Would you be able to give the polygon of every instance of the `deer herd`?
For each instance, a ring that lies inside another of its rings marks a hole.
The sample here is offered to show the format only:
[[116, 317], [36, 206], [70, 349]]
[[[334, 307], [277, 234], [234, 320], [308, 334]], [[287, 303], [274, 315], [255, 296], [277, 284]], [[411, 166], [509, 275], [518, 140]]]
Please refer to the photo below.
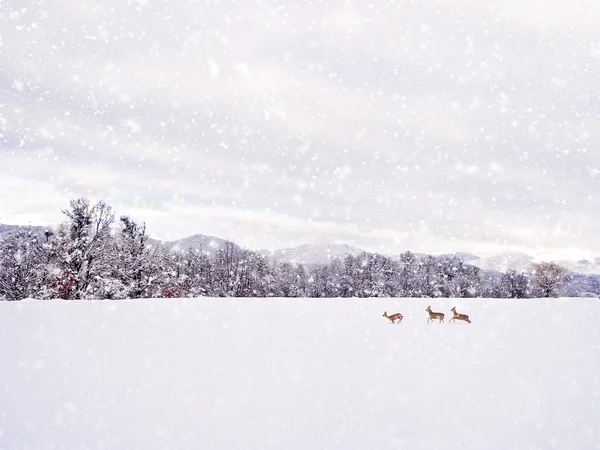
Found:
[[[429, 305], [425, 311], [429, 313], [429, 316], [427, 322], [433, 322], [438, 319], [439, 323], [444, 323], [445, 314], [440, 312], [433, 312]], [[456, 306], [451, 309], [453, 316], [449, 321], [454, 321], [458, 320], [466, 322], [470, 324], [471, 322], [468, 315], [464, 314], [461, 314], [456, 311]], [[389, 319], [392, 323], [401, 322], [404, 316], [400, 313], [397, 313], [390, 315], [388, 315], [386, 310], [382, 316]]]

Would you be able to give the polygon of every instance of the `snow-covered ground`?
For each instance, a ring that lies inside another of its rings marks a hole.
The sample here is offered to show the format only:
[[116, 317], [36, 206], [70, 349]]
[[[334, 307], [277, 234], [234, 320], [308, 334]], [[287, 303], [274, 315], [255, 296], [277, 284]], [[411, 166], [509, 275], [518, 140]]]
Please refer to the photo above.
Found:
[[[505, 300], [340, 299], [157, 299], [129, 301], [46, 301], [0, 302], [0, 449], [26, 449], [320, 449], [588, 449], [600, 447], [600, 301], [596, 299]], [[461, 323], [427, 324], [426, 306], [450, 315], [451, 306], [471, 316], [473, 325]], [[393, 325], [381, 316], [384, 310], [404, 313], [404, 323]]]

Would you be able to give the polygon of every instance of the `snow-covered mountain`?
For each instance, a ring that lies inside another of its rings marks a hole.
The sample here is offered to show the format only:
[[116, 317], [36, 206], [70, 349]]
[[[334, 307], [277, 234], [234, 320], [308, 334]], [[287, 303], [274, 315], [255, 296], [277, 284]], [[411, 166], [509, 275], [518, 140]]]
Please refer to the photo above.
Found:
[[[524, 253], [513, 252], [494, 256], [486, 258], [481, 258], [470, 260], [464, 260], [469, 264], [476, 266], [483, 270], [505, 273], [509, 270], [514, 270], [517, 272], [525, 272], [530, 271], [534, 263], [539, 262], [539, 258], [535, 258]], [[571, 272], [580, 274], [593, 275], [600, 275], [600, 258], [596, 258], [594, 262], [586, 260], [575, 261], [567, 260], [550, 260]]]
[[535, 262], [533, 257], [524, 253], [512, 252], [513, 253], [508, 253], [485, 258], [480, 258], [467, 261], [470, 264], [480, 268], [482, 270], [499, 272], [504, 273], [510, 270], [514, 270], [518, 272], [525, 272], [530, 270], [533, 263]]
[[[264, 250], [258, 251], [271, 260], [282, 261], [297, 264], [318, 264], [327, 263], [337, 258], [343, 259], [348, 255], [357, 256], [364, 252], [362, 249], [345, 244], [307, 244], [296, 247], [272, 251]], [[533, 264], [539, 261], [539, 257], [535, 257], [524, 253], [513, 252], [484, 258], [465, 252], [458, 252], [439, 256], [457, 256], [467, 263], [478, 267], [483, 270], [505, 273], [509, 270], [520, 272], [530, 271]], [[151, 239], [153, 243], [162, 245], [169, 249], [184, 252], [191, 248], [200, 249], [212, 256], [219, 250], [228, 245], [235, 251], [242, 249], [236, 244], [221, 238], [199, 234], [196, 234], [179, 240], [171, 241], [160, 241]], [[558, 264], [573, 273], [589, 275], [600, 275], [600, 256], [593, 261], [585, 260], [574, 261], [568, 260], [553, 260]], [[35, 233], [43, 236], [44, 231], [55, 227], [8, 225], [0, 224], [0, 240], [20, 229], [29, 228]], [[396, 260], [399, 255], [386, 255]], [[426, 255], [414, 254], [418, 257]]]
[[[16, 225], [12, 225], [0, 224], [0, 236], [10, 234], [15, 232], [21, 229], [25, 229], [30, 228], [26, 226]], [[42, 228], [40, 227], [31, 227], [34, 228]]]
[[241, 249], [238, 245], [226, 240], [212, 236], [208, 236], [199, 234], [197, 234], [175, 241], [166, 241], [162, 242], [162, 245], [174, 251], [184, 252], [191, 248], [192, 249], [200, 250], [211, 256], [215, 254], [218, 250], [223, 249], [229, 244], [234, 251], [238, 251]]
[[32, 226], [22, 225], [12, 225], [0, 224], [0, 241], [7, 237], [21, 230], [27, 230], [31, 231], [34, 235], [42, 237], [46, 230], [54, 230], [55, 227]]
[[456, 257], [460, 258], [463, 262], [469, 263], [472, 261], [480, 259], [480, 257], [469, 253], [463, 252], [459, 252], [455, 253], [452, 253], [440, 255], [440, 256], [445, 257]]
[[591, 275], [600, 275], [600, 257], [595, 259], [596, 262], [592, 262], [587, 260], [574, 261], [566, 260], [556, 260], [555, 262], [559, 265], [572, 272], [577, 273]]
[[348, 255], [356, 256], [364, 252], [361, 249], [344, 244], [306, 244], [293, 248], [277, 250], [273, 252], [263, 250], [261, 253], [266, 256], [277, 261], [288, 262], [296, 264], [313, 264], [326, 263], [338, 258], [343, 259]]

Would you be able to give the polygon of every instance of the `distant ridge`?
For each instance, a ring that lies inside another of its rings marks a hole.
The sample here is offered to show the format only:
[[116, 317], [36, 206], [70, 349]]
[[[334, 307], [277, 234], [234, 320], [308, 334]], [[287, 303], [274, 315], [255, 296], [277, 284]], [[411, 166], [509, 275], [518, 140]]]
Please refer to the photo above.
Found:
[[[362, 249], [345, 244], [305, 244], [300, 246], [272, 251], [266, 250], [261, 250], [257, 252], [272, 260], [297, 264], [323, 264], [339, 258], [343, 260], [347, 255], [357, 256], [364, 252]], [[510, 270], [518, 272], [529, 272], [537, 259], [533, 256], [524, 253], [512, 252], [484, 258], [465, 252], [458, 252], [438, 255], [444, 257], [459, 257], [465, 262], [486, 271], [505, 273]], [[185, 252], [189, 249], [200, 250], [211, 256], [228, 245], [235, 251], [240, 251], [242, 247], [232, 242], [221, 238], [199, 234], [196, 234], [182, 239], [171, 241], [161, 241], [150, 238], [153, 245], [160, 245], [170, 250], [178, 252]], [[553, 261], [573, 273], [587, 275], [600, 275], [600, 256], [592, 261], [586, 260], [573, 261], [561, 259]], [[30, 229], [35, 233], [41, 235], [48, 229], [55, 230], [55, 226], [42, 226], [10, 225], [0, 224], [0, 240], [22, 229]], [[396, 260], [400, 255], [388, 255], [387, 256]], [[427, 255], [412, 253], [419, 258]]]
[[478, 256], [469, 253], [463, 252], [459, 252], [455, 253], [452, 253], [440, 255], [438, 256], [445, 257], [457, 257], [468, 263], [469, 262], [480, 259]]
[[305, 244], [300, 246], [292, 248], [277, 250], [273, 252], [262, 250], [262, 254], [277, 261], [288, 262], [296, 264], [317, 264], [326, 263], [338, 258], [343, 259], [348, 255], [357, 256], [365, 251], [345, 244]]
[[0, 224], [0, 241], [7, 237], [21, 230], [31, 230], [32, 233], [38, 236], [43, 236], [46, 230], [52, 230], [54, 231], [56, 227], [47, 226], [40, 226], [18, 225], [10, 225]]
[[[486, 258], [480, 258], [468, 261], [467, 262], [478, 267], [483, 270], [505, 273], [511, 269], [519, 273], [531, 271], [534, 263], [538, 262], [534, 257], [524, 253], [513, 252], [494, 256]], [[574, 261], [568, 260], [551, 260], [571, 272], [576, 273], [590, 275], [600, 275], [600, 258], [596, 258], [595, 263], [587, 260]]]
[[237, 244], [217, 237], [198, 234], [196, 234], [179, 240], [171, 241], [159, 241], [164, 247], [177, 252], [187, 252], [189, 249], [200, 250], [212, 257], [218, 251], [225, 248], [229, 243], [235, 251], [240, 251], [241, 249]]
[[514, 252], [494, 256], [486, 258], [479, 258], [468, 261], [468, 263], [477, 267], [483, 270], [505, 273], [512, 269], [519, 273], [530, 271], [535, 259], [531, 256], [523, 253]]

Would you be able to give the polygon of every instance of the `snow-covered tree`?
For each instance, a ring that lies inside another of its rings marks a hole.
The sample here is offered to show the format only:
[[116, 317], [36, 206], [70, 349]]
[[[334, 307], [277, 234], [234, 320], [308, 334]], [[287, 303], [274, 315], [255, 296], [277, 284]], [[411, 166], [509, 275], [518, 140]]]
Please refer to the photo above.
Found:
[[295, 290], [294, 291], [295, 279], [294, 266], [288, 262], [282, 262], [280, 263], [275, 263], [273, 269], [273, 275], [276, 283], [275, 290], [275, 295], [279, 297], [293, 297], [297, 296]]
[[243, 276], [241, 273], [245, 270], [245, 263], [241, 257], [241, 252], [239, 248], [232, 243], [227, 241], [215, 254], [214, 260], [213, 271], [214, 282], [213, 287], [213, 291], [215, 296], [230, 297], [236, 296]]
[[114, 272], [116, 281], [113, 288], [118, 298], [131, 298], [150, 297], [154, 293], [152, 283], [159, 278], [159, 261], [160, 253], [157, 246], [150, 246], [145, 223], [139, 224], [127, 216], [120, 216], [121, 229], [115, 238], [114, 246], [115, 250]]
[[97, 278], [109, 266], [110, 262], [106, 257], [109, 251], [109, 246], [111, 242], [110, 227], [114, 220], [114, 215], [111, 207], [101, 201], [94, 205], [90, 204], [89, 200], [81, 198], [71, 201], [69, 209], [63, 211], [69, 220], [62, 224], [53, 241], [53, 250], [59, 272], [54, 282], [54, 286], [65, 286], [65, 282], [72, 286], [72, 291], [61, 288], [55, 291], [55, 295], [60, 297], [66, 294], [71, 295], [75, 298], [91, 298], [96, 287], [92, 285]]
[[207, 253], [201, 248], [189, 248], [184, 255], [184, 260], [183, 273], [185, 277], [183, 281], [187, 294], [194, 297], [201, 296], [208, 296], [213, 295], [213, 265]]
[[294, 272], [295, 276], [294, 285], [294, 296], [299, 297], [307, 297], [308, 287], [308, 276], [305, 267], [301, 265], [296, 265]]
[[420, 297], [437, 297], [441, 295], [439, 287], [440, 276], [438, 269], [439, 267], [436, 258], [431, 255], [429, 255], [424, 258], [420, 259], [417, 264], [417, 271], [416, 275], [418, 280], [417, 287], [415, 294]]
[[338, 259], [336, 264], [323, 264], [310, 267], [308, 275], [306, 296], [316, 298], [320, 297], [331, 298], [340, 296], [341, 288], [341, 264]]
[[0, 242], [0, 297], [9, 300], [20, 300], [24, 298], [37, 296], [41, 288], [47, 281], [47, 273], [45, 264], [48, 258], [47, 250], [40, 241], [40, 237], [36, 235], [29, 229], [22, 229]]
[[514, 270], [510, 270], [501, 276], [499, 291], [499, 296], [505, 298], [527, 298], [529, 294], [529, 281], [526, 275], [522, 273], [518, 273]]
[[408, 251], [400, 255], [398, 272], [398, 295], [402, 297], [411, 297], [420, 296], [418, 292], [420, 283], [418, 278], [419, 270], [417, 260], [414, 254]]
[[565, 269], [557, 264], [552, 262], [543, 262], [536, 264], [534, 264], [532, 274], [532, 283], [536, 290], [543, 297], [549, 297], [554, 296], [558, 288], [567, 278], [567, 274]]

